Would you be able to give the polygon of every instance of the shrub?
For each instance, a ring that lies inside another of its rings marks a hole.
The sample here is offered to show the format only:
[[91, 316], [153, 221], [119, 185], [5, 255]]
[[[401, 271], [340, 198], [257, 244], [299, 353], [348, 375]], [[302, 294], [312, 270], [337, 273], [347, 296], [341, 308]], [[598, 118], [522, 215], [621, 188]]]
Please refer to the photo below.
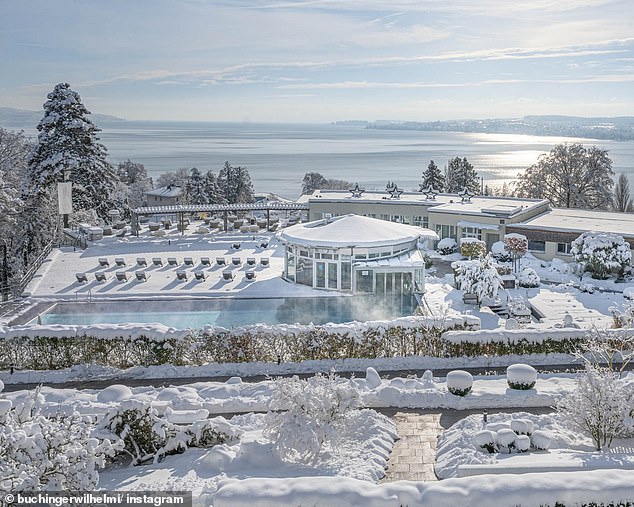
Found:
[[438, 243], [436, 248], [439, 254], [444, 255], [449, 255], [455, 253], [457, 249], [457, 244], [455, 239], [451, 238], [442, 238]]
[[605, 279], [613, 272], [623, 272], [626, 266], [629, 266], [631, 259], [631, 252], [629, 244], [625, 241], [623, 237], [615, 234], [599, 232], [585, 232], [571, 243], [571, 252], [576, 262], [582, 263], [588, 271], [592, 272], [592, 277], [598, 279]]
[[531, 441], [529, 436], [525, 435], [517, 435], [514, 442], [514, 448], [519, 452], [526, 452], [530, 449], [531, 445]]
[[511, 423], [511, 429], [518, 435], [525, 435], [530, 436], [534, 430], [534, 426], [533, 422], [527, 419], [512, 419], [510, 425]]
[[448, 373], [446, 378], [448, 391], [453, 394], [459, 396], [465, 396], [471, 391], [473, 383], [473, 378], [470, 372], [459, 370], [455, 370]]
[[486, 254], [486, 245], [484, 241], [479, 240], [476, 238], [462, 238], [460, 241], [460, 247], [461, 255], [470, 259], [482, 257]]
[[495, 437], [496, 444], [499, 450], [506, 450], [510, 453], [514, 446], [515, 440], [517, 436], [513, 430], [506, 428], [504, 428], [497, 431]]
[[540, 279], [534, 269], [530, 268], [523, 268], [518, 277], [518, 283], [520, 287], [528, 288], [532, 288], [539, 287], [540, 283]]
[[501, 262], [510, 262], [512, 259], [512, 255], [510, 251], [506, 248], [506, 244], [502, 241], [498, 241], [493, 243], [491, 247], [491, 252], [492, 256], [496, 261]]
[[495, 441], [495, 433], [491, 431], [487, 430], [483, 430], [476, 433], [474, 438], [475, 442], [478, 447], [486, 450], [490, 453], [496, 452]]
[[524, 390], [532, 389], [535, 385], [537, 377], [537, 372], [532, 366], [524, 364], [513, 364], [507, 368], [507, 383], [511, 389]]
[[552, 440], [549, 434], [544, 431], [540, 430], [535, 430], [531, 436], [531, 440], [534, 447], [538, 450], [549, 450]]

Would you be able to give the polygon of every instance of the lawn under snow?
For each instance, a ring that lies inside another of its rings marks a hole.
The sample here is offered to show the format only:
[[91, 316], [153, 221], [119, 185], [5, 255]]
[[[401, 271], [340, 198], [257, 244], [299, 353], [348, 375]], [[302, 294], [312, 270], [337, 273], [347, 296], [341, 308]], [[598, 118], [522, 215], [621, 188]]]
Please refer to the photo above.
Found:
[[160, 463], [134, 467], [126, 466], [108, 468], [100, 472], [99, 488], [109, 490], [181, 490], [192, 491], [194, 498], [199, 498], [200, 505], [208, 505], [208, 497], [216, 491], [219, 482], [226, 479], [311, 477], [318, 476], [339, 476], [374, 482], [382, 478], [396, 437], [396, 429], [390, 419], [372, 410], [365, 409], [354, 412], [346, 430], [338, 435], [335, 441], [325, 446], [316, 463], [308, 465], [283, 461], [275, 454], [272, 443], [262, 434], [267, 414], [245, 414], [232, 417], [229, 422], [243, 432], [238, 443], [217, 445], [208, 449], [193, 448], [180, 455], [168, 456]]
[[[484, 424], [482, 414], [468, 416], [444, 431], [438, 440], [435, 469], [437, 476], [442, 479], [451, 477], [497, 473], [527, 473], [545, 471], [567, 471], [601, 469], [634, 469], [634, 438], [624, 439], [615, 439], [609, 451], [595, 452], [591, 439], [567, 428], [557, 413], [538, 415], [522, 412], [512, 414], [502, 413], [488, 415], [488, 424]], [[486, 429], [494, 432], [503, 428], [510, 428], [510, 422], [514, 419], [532, 420], [535, 430], [543, 431], [552, 439], [549, 450], [545, 451], [532, 450], [525, 453], [489, 453], [476, 445], [474, 438], [477, 432]]]

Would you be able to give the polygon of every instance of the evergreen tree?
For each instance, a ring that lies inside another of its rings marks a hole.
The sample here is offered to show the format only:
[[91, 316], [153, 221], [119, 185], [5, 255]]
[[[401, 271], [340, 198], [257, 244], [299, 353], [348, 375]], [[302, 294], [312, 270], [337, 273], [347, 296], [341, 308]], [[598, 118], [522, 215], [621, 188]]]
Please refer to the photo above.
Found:
[[208, 202], [214, 204], [225, 204], [226, 200], [218, 184], [217, 178], [215, 174], [211, 171], [207, 171], [204, 178], [204, 191]]
[[569, 208], [598, 209], [607, 209], [611, 207], [613, 195], [612, 188], [614, 184], [613, 179], [612, 160], [608, 156], [606, 150], [601, 150], [595, 146], [587, 149], [578, 143], [557, 145], [551, 150], [550, 154], [541, 156], [536, 164], [528, 168], [524, 173], [519, 176], [516, 188], [518, 196], [534, 198], [548, 199], [553, 206]]
[[205, 204], [209, 203], [208, 197], [205, 191], [205, 181], [203, 176], [198, 169], [194, 167], [191, 171], [187, 187], [187, 192], [189, 196], [189, 202], [192, 204]]
[[219, 173], [217, 180], [220, 188], [227, 202], [231, 204], [236, 203], [247, 203], [254, 202], [254, 191], [250, 176], [247, 169], [241, 166], [233, 167], [227, 161]]
[[116, 178], [114, 171], [106, 159], [107, 150], [98, 140], [97, 134], [100, 130], [86, 116], [90, 114], [81, 101], [79, 94], [71, 89], [68, 83], [60, 83], [55, 86], [44, 105], [44, 116], [37, 127], [39, 132], [37, 144], [29, 159], [29, 193], [50, 194], [55, 192], [55, 183], [70, 180], [73, 184], [72, 198], [74, 211], [94, 209], [102, 219], [107, 217], [107, 211], [111, 206], [110, 197], [114, 189]]
[[446, 185], [446, 191], [449, 193], [456, 193], [461, 192], [466, 188], [471, 192], [478, 195], [480, 191], [480, 184], [478, 174], [475, 170], [472, 164], [470, 164], [466, 158], [461, 159], [457, 157], [451, 159], [447, 168], [445, 177]]
[[438, 167], [432, 159], [427, 168], [423, 171], [422, 176], [422, 182], [420, 185], [420, 191], [424, 191], [430, 187], [439, 192], [445, 192], [445, 177], [442, 172]]
[[619, 212], [633, 212], [633, 207], [629, 187], [629, 183], [625, 174], [621, 173], [618, 179], [614, 189], [613, 210]]

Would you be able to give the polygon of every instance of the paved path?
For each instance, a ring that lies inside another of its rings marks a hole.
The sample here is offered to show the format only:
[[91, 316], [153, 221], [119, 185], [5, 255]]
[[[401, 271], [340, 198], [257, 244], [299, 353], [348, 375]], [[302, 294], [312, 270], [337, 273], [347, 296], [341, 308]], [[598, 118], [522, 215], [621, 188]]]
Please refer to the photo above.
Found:
[[[444, 429], [448, 428], [460, 420], [472, 414], [482, 414], [483, 410], [460, 410], [436, 409], [432, 410], [414, 409], [380, 409], [382, 413], [388, 416], [395, 422], [400, 439], [396, 443], [391, 452], [385, 477], [381, 482], [389, 482], [401, 480], [422, 481], [437, 481], [434, 469], [437, 439]], [[552, 413], [552, 408], [489, 409], [488, 413], [523, 411], [538, 414]]]

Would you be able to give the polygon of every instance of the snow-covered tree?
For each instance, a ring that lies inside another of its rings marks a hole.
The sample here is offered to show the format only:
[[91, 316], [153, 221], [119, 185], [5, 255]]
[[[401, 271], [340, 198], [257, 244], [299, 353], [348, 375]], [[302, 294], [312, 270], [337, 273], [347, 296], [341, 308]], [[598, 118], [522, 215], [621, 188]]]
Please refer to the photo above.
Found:
[[93, 434], [94, 427], [87, 419], [75, 412], [68, 414], [61, 413], [52, 417], [45, 417], [40, 413], [41, 397], [38, 391], [13, 401], [0, 399], [0, 493], [51, 491], [90, 491], [96, 488], [99, 476], [98, 469], [105, 466], [107, 458], [113, 456], [117, 448], [110, 440], [95, 438]]
[[429, 164], [422, 174], [422, 181], [420, 185], [420, 190], [424, 191], [430, 187], [439, 192], [445, 192], [445, 177], [441, 170], [435, 163], [432, 159]]
[[613, 272], [621, 272], [631, 263], [631, 252], [629, 244], [625, 241], [623, 237], [615, 234], [599, 232], [585, 232], [571, 243], [571, 252], [576, 262], [583, 264], [586, 270], [591, 272], [593, 278], [600, 279], [605, 279]]
[[335, 440], [339, 429], [349, 420], [351, 414], [359, 405], [359, 393], [349, 382], [341, 382], [335, 374], [326, 375], [319, 374], [307, 379], [300, 379], [296, 376], [289, 378], [279, 378], [274, 381], [271, 405], [272, 409], [281, 411], [268, 413], [265, 435], [270, 438], [281, 458], [290, 461], [298, 461], [304, 463], [315, 463], [325, 443]]
[[634, 390], [632, 384], [623, 379], [619, 379], [612, 371], [594, 364], [586, 363], [585, 371], [578, 378], [574, 391], [566, 395], [559, 400], [556, 406], [559, 413], [569, 426], [589, 435], [598, 451], [610, 446], [614, 438], [623, 432], [626, 427], [626, 421], [634, 408]]
[[556, 145], [548, 155], [542, 155], [536, 164], [530, 167], [519, 176], [516, 188], [518, 196], [534, 198], [548, 199], [553, 206], [569, 208], [598, 209], [607, 209], [611, 206], [613, 194], [613, 178], [612, 162], [608, 155], [606, 150], [602, 150], [594, 146], [587, 149], [579, 143]]
[[502, 286], [502, 279], [490, 254], [476, 260], [460, 261], [456, 261], [451, 265], [454, 270], [457, 288], [467, 293], [476, 294], [479, 302], [485, 297], [496, 298], [499, 290]]
[[152, 178], [148, 177], [146, 169], [142, 163], [136, 163], [129, 160], [119, 163], [116, 169], [116, 173], [119, 181], [116, 183], [112, 199], [116, 208], [122, 211], [125, 218], [129, 215], [129, 210], [144, 205], [146, 201], [146, 192], [153, 188]]
[[[592, 365], [600, 365], [608, 369], [620, 378], [622, 378], [630, 363], [634, 361], [634, 333], [629, 329], [610, 331], [595, 329], [592, 332], [580, 346], [575, 355], [580, 361]], [[630, 304], [624, 313], [628, 314], [628, 321], [623, 327], [632, 328], [634, 324], [634, 306]]]
[[304, 175], [302, 182], [302, 195], [311, 194], [316, 190], [328, 189], [329, 190], [346, 190], [352, 188], [353, 186], [350, 182], [343, 180], [325, 178], [322, 174], [315, 172], [309, 172]]
[[504, 241], [505, 249], [509, 252], [513, 262], [513, 266], [515, 271], [519, 270], [521, 258], [525, 255], [528, 250], [528, 241], [526, 236], [516, 233], [509, 233], [504, 236]]
[[247, 169], [241, 166], [233, 167], [228, 162], [224, 162], [226, 163], [220, 171], [217, 179], [218, 185], [222, 191], [227, 202], [231, 204], [236, 203], [249, 203], [254, 201], [254, 192], [253, 187], [249, 173]]
[[116, 178], [114, 171], [106, 159], [108, 150], [99, 142], [97, 135], [99, 130], [87, 116], [89, 112], [82, 103], [79, 94], [71, 89], [68, 83], [60, 83], [55, 86], [44, 105], [44, 116], [37, 127], [39, 132], [37, 144], [29, 159], [29, 193], [50, 194], [55, 192], [55, 183], [70, 180], [73, 184], [72, 197], [74, 211], [93, 209], [104, 219], [111, 206], [110, 197], [114, 189]]
[[179, 170], [166, 172], [161, 174], [156, 180], [155, 186], [158, 188], [170, 186], [177, 186], [185, 190], [186, 190], [190, 174], [190, 170], [186, 168], [180, 168]]
[[187, 187], [189, 198], [189, 202], [192, 204], [206, 204], [210, 202], [205, 191], [205, 181], [203, 176], [199, 170], [195, 167], [191, 169]]
[[207, 199], [209, 203], [214, 204], [225, 204], [226, 200], [218, 184], [217, 178], [215, 174], [211, 171], [207, 171], [204, 178], [204, 191]]
[[629, 184], [627, 177], [624, 173], [621, 172], [614, 188], [614, 196], [612, 204], [612, 210], [619, 212], [626, 212], [631, 213], [633, 210], [633, 205], [630, 193]]
[[450, 193], [456, 193], [461, 192], [466, 188], [475, 194], [480, 193], [480, 183], [478, 175], [473, 166], [466, 158], [461, 158], [457, 157], [450, 160], [446, 170], [445, 183], [446, 181], [446, 191]]

